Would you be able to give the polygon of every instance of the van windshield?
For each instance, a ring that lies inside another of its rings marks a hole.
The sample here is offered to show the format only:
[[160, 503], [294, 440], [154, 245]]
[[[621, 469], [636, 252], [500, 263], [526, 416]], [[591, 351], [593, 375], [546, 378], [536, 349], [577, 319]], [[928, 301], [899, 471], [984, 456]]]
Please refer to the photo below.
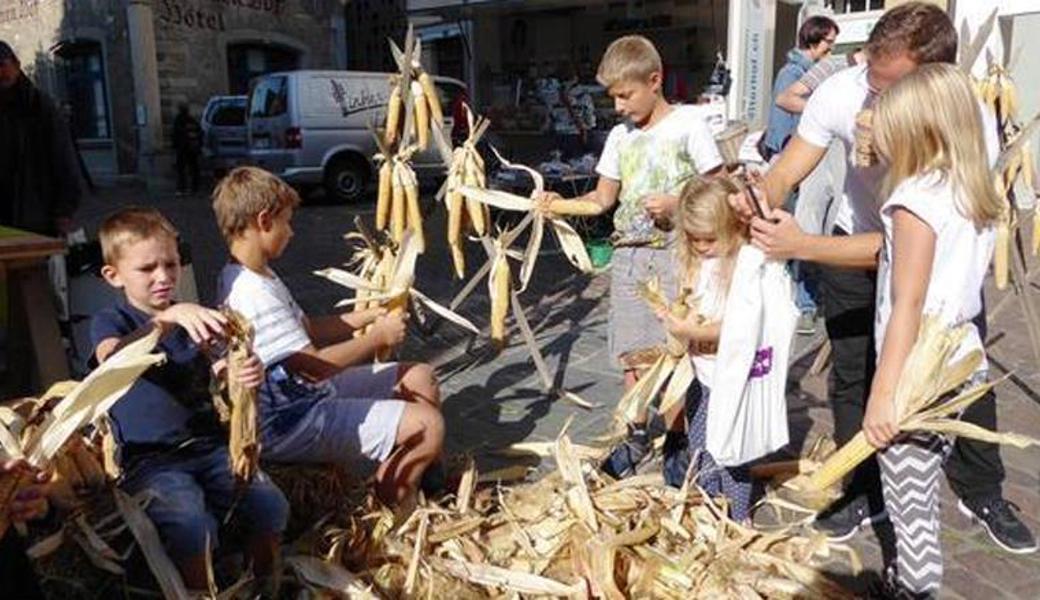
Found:
[[263, 78], [257, 82], [251, 94], [250, 117], [274, 117], [285, 113], [287, 106], [287, 78], [283, 76], [277, 76]]

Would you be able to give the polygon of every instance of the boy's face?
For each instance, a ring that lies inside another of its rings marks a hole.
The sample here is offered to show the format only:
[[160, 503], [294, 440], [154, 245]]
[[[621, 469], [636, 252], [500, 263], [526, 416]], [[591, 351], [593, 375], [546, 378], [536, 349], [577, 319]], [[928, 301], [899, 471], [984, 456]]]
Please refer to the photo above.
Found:
[[119, 257], [113, 265], [105, 265], [102, 269], [102, 274], [109, 284], [122, 289], [131, 305], [149, 314], [154, 314], [166, 309], [172, 304], [180, 272], [180, 261], [176, 240], [166, 236], [157, 236], [150, 238], [138, 240], [125, 245], [121, 249]]
[[291, 224], [294, 211], [290, 205], [274, 213], [263, 211], [258, 217], [261, 243], [265, 257], [270, 260], [281, 256], [294, 234]]
[[645, 124], [649, 119], [660, 97], [661, 85], [661, 76], [660, 72], [653, 72], [646, 81], [630, 80], [623, 80], [615, 83], [608, 88], [607, 93], [614, 101], [614, 109], [621, 117], [629, 120], [638, 126]]

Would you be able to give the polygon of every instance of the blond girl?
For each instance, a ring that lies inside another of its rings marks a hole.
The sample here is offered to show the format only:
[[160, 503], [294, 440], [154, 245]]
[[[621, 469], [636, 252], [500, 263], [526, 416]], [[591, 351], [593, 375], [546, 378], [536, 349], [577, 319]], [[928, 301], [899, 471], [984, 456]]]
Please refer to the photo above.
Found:
[[[923, 314], [938, 314], [951, 325], [968, 324], [972, 330], [957, 353], [962, 355], [974, 349], [983, 350], [982, 340], [970, 320], [982, 311], [981, 290], [994, 247], [994, 221], [1004, 208], [997, 196], [989, 174], [979, 106], [966, 75], [951, 64], [925, 64], [884, 93], [876, 105], [873, 124], [876, 150], [888, 169], [881, 196], [886, 199], [880, 209], [885, 240], [880, 254], [874, 340], [878, 359], [862, 427], [869, 441], [879, 449], [884, 501], [896, 535], [895, 560], [886, 567], [888, 594], [895, 597], [936, 596], [942, 575], [939, 522], [939, 482], [946, 441], [932, 434], [898, 435], [893, 398], [901, 370], [916, 339]], [[984, 369], [974, 379], [985, 378]]]
[[670, 334], [689, 343], [689, 350], [697, 378], [687, 397], [686, 412], [691, 471], [696, 477], [695, 482], [709, 494], [725, 496], [729, 503], [731, 517], [738, 521], [748, 521], [751, 495], [751, 481], [747, 467], [720, 467], [706, 450], [707, 409], [713, 382], [716, 355], [729, 285], [740, 248], [749, 242], [747, 228], [728, 203], [729, 195], [738, 193], [739, 187], [726, 177], [712, 179], [696, 178], [687, 183], [681, 192], [676, 215], [677, 230], [681, 233], [677, 243], [684, 283], [691, 291], [693, 306], [688, 318], [680, 320], [663, 311], [657, 314]]

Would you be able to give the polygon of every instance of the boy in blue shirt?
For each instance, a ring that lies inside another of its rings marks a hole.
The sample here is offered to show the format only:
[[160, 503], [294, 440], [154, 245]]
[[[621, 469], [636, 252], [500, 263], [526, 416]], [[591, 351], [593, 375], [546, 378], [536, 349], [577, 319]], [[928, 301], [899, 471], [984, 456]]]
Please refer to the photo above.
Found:
[[[224, 359], [212, 364], [204, 350], [224, 336], [225, 318], [220, 312], [192, 304], [173, 302], [180, 268], [176, 230], [159, 212], [148, 208], [126, 208], [106, 218], [99, 232], [105, 264], [101, 273], [109, 284], [124, 291], [125, 299], [116, 306], [96, 314], [91, 322], [91, 340], [98, 363], [108, 359], [119, 347], [157, 327], [164, 333], [156, 350], [164, 352], [167, 361], [148, 370], [109, 412], [123, 470], [120, 485], [131, 494], [150, 490], [154, 497], [146, 510], [189, 589], [207, 590], [206, 546], [217, 547], [219, 527], [231, 510], [247, 532], [247, 555], [258, 578], [272, 577], [271, 586], [277, 588], [280, 537], [288, 519], [288, 504], [281, 492], [262, 471], [249, 484], [237, 484], [231, 469], [226, 434], [213, 407], [209, 384], [212, 377], [226, 374]], [[257, 387], [263, 379], [263, 366], [253, 357], [240, 377], [243, 385]]]

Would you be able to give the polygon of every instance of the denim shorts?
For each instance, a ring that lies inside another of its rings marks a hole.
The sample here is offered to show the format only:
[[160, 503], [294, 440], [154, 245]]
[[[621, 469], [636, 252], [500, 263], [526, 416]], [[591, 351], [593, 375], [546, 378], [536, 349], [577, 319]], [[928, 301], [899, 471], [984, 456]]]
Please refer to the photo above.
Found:
[[121, 485], [130, 495], [148, 491], [153, 497], [145, 511], [156, 526], [168, 554], [177, 562], [204, 554], [208, 537], [210, 548], [219, 546], [218, 530], [233, 510], [232, 519], [243, 526], [250, 537], [278, 534], [285, 530], [290, 508], [288, 502], [280, 490], [261, 470], [238, 497], [227, 446], [204, 442], [164, 455], [143, 457], [128, 470], [126, 479]]

